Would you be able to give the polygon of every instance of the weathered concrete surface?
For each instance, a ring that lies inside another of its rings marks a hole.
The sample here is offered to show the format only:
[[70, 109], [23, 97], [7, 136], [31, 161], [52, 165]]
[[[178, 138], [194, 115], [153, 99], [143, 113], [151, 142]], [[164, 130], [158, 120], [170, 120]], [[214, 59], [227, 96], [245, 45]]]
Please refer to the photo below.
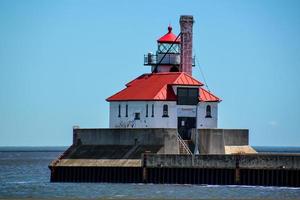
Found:
[[242, 169], [300, 169], [300, 155], [279, 155], [269, 154], [235, 155], [199, 155], [195, 156], [185, 155], [164, 155], [146, 154], [146, 160], [141, 162], [146, 164], [146, 167], [167, 167], [190, 168], [223, 168], [232, 169], [238, 167]]
[[77, 144], [88, 145], [133, 145], [137, 144], [144, 145], [161, 145], [163, 146], [158, 153], [163, 154], [179, 154], [179, 147], [177, 137], [177, 129], [152, 129], [154, 128], [138, 129], [84, 129], [74, 128], [73, 131], [73, 142], [76, 146]]
[[140, 145], [135, 145], [83, 145], [78, 145], [76, 146], [76, 150], [63, 157], [63, 159], [141, 159], [141, 155], [146, 152], [149, 153], [157, 154], [163, 146], [161, 145]]
[[[137, 144], [144, 145], [162, 145], [162, 147], [158, 154], [179, 154], [179, 147], [177, 137], [177, 129], [150, 128], [140, 129], [142, 128], [134, 129], [135, 128], [127, 129], [128, 128], [120, 129], [83, 129], [75, 128], [73, 131], [73, 142], [76, 146], [77, 144], [88, 145], [133, 145]], [[243, 146], [248, 145], [248, 129], [198, 129], [198, 139], [199, 149], [200, 153], [204, 155], [209, 154], [225, 154], [225, 146]], [[193, 140], [195, 144], [195, 137], [192, 137]], [[245, 151], [242, 153], [249, 153], [249, 151]]]
[[[249, 145], [249, 133], [248, 129], [198, 129], [198, 135], [199, 133], [198, 141], [200, 154], [225, 154], [225, 146], [240, 146]], [[191, 138], [195, 140], [196, 137]]]
[[141, 160], [139, 159], [62, 159], [54, 166], [59, 167], [63, 166], [66, 167], [111, 167], [141, 167]]
[[257, 153], [251, 146], [247, 145], [243, 145], [241, 146], [225, 146], [225, 154], [253, 154]]
[[203, 168], [235, 168], [235, 161], [234, 157], [223, 155], [203, 155], [199, 156], [181, 155], [161, 155], [147, 154], [146, 157], [146, 162], [145, 162], [147, 167], [169, 167], [190, 168], [194, 167]]
[[300, 155], [288, 155], [268, 154], [256, 154], [254, 155], [242, 155], [238, 157], [239, 161], [239, 164], [240, 168], [257, 169], [300, 169]]

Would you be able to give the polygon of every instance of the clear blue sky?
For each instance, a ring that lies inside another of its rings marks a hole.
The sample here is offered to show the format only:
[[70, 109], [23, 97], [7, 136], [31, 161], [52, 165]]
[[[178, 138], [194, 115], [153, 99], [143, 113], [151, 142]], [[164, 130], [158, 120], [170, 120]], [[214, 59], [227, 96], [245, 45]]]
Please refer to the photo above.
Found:
[[[156, 39], [166, 33], [168, 24], [172, 23], [175, 34], [179, 31], [179, 16], [183, 14], [194, 15], [196, 22], [194, 26], [194, 45], [195, 53], [205, 74], [210, 89], [223, 100], [219, 106], [219, 128], [250, 128], [250, 145], [300, 146], [300, 108], [299, 104], [300, 90], [300, 1], [283, 0], [279, 1], [274, 0], [190, 1], [132, 1], [52, 0], [46, 1], [0, 0], [0, 146], [45, 146], [70, 145], [72, 140], [72, 125], [83, 127], [108, 127], [108, 104], [104, 99], [125, 87], [125, 83], [144, 73], [149, 72], [149, 67], [143, 66], [143, 54], [156, 49]], [[193, 73], [196, 78], [203, 81], [199, 68], [195, 67]]]

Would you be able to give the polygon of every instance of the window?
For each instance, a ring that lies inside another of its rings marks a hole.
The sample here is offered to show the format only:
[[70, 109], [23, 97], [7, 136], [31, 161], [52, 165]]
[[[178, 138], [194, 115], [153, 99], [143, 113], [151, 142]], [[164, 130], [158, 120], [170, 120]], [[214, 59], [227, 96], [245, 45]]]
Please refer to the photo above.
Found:
[[126, 103], [126, 111], [125, 116], [128, 117], [128, 105]]
[[146, 117], [148, 117], [148, 104], [146, 104]]
[[206, 107], [206, 116], [204, 117], [208, 118], [212, 118], [211, 113], [211, 107], [212, 106], [208, 105]]
[[179, 44], [165, 43], [159, 43], [158, 46], [158, 53], [180, 53], [180, 46]]
[[140, 120], [140, 113], [135, 113], [135, 117], [134, 120]]
[[119, 103], [118, 108], [118, 117], [121, 117], [121, 105]]
[[198, 99], [199, 95], [199, 89], [197, 88], [177, 88], [177, 104], [180, 105], [197, 105], [199, 101]]
[[168, 114], [168, 105], [164, 104], [166, 105], [163, 105], [163, 116], [161, 117], [169, 117]]
[[152, 112], [151, 117], [154, 117], [154, 104], [152, 104]]

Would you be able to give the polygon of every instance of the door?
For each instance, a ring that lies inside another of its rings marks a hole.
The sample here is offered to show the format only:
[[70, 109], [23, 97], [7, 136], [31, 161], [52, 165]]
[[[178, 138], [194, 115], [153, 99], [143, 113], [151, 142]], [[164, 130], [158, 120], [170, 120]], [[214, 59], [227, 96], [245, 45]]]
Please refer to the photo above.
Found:
[[178, 131], [183, 140], [190, 140], [191, 138], [191, 129], [196, 128], [196, 118], [194, 117], [178, 117]]

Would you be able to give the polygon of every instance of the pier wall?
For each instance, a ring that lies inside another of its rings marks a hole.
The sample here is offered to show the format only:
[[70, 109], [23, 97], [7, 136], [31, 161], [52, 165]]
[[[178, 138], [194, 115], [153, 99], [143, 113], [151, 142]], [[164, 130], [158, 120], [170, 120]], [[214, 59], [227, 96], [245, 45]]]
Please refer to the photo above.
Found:
[[[144, 145], [162, 145], [163, 147], [159, 153], [164, 154], [179, 154], [179, 150], [177, 136], [177, 129], [167, 128], [105, 128], [90, 129], [78, 128], [73, 128], [73, 144], [94, 145], [133, 145], [137, 144]], [[198, 136], [199, 152], [206, 155], [211, 154], [225, 154], [225, 146], [238, 146], [249, 145], [249, 133], [248, 129], [198, 129], [197, 132]], [[192, 137], [193, 142], [196, 143], [196, 137], [194, 134]]]
[[88, 129], [74, 128], [73, 131], [73, 144], [76, 145], [80, 144], [85, 145], [136, 145], [137, 143], [141, 145], [161, 145], [163, 146], [159, 153], [166, 154], [179, 154], [179, 147], [177, 137], [177, 129], [155, 129], [151, 128], [141, 129], [110, 129]]
[[244, 169], [282, 169], [291, 170], [295, 169], [300, 170], [300, 155], [285, 155], [263, 154], [241, 155], [197, 155], [193, 156], [185, 155], [165, 155], [145, 154], [143, 162], [146, 167], [160, 167], [183, 168], [220, 168], [233, 169], [237, 168]]
[[[238, 146], [249, 145], [249, 130], [247, 129], [198, 129], [197, 133], [198, 135], [199, 152], [202, 154], [225, 154], [225, 146]], [[195, 144], [195, 136], [193, 136], [192, 139]]]
[[51, 170], [51, 182], [103, 182], [126, 183], [148, 183], [189, 184], [234, 185], [250, 185], [273, 186], [300, 187], [300, 155], [295, 155], [265, 154], [261, 155], [257, 154], [251, 155], [201, 155], [197, 156], [185, 155], [168, 155], [144, 154], [142, 161], [143, 165], [139, 167], [117, 166], [71, 166], [48, 166]]

